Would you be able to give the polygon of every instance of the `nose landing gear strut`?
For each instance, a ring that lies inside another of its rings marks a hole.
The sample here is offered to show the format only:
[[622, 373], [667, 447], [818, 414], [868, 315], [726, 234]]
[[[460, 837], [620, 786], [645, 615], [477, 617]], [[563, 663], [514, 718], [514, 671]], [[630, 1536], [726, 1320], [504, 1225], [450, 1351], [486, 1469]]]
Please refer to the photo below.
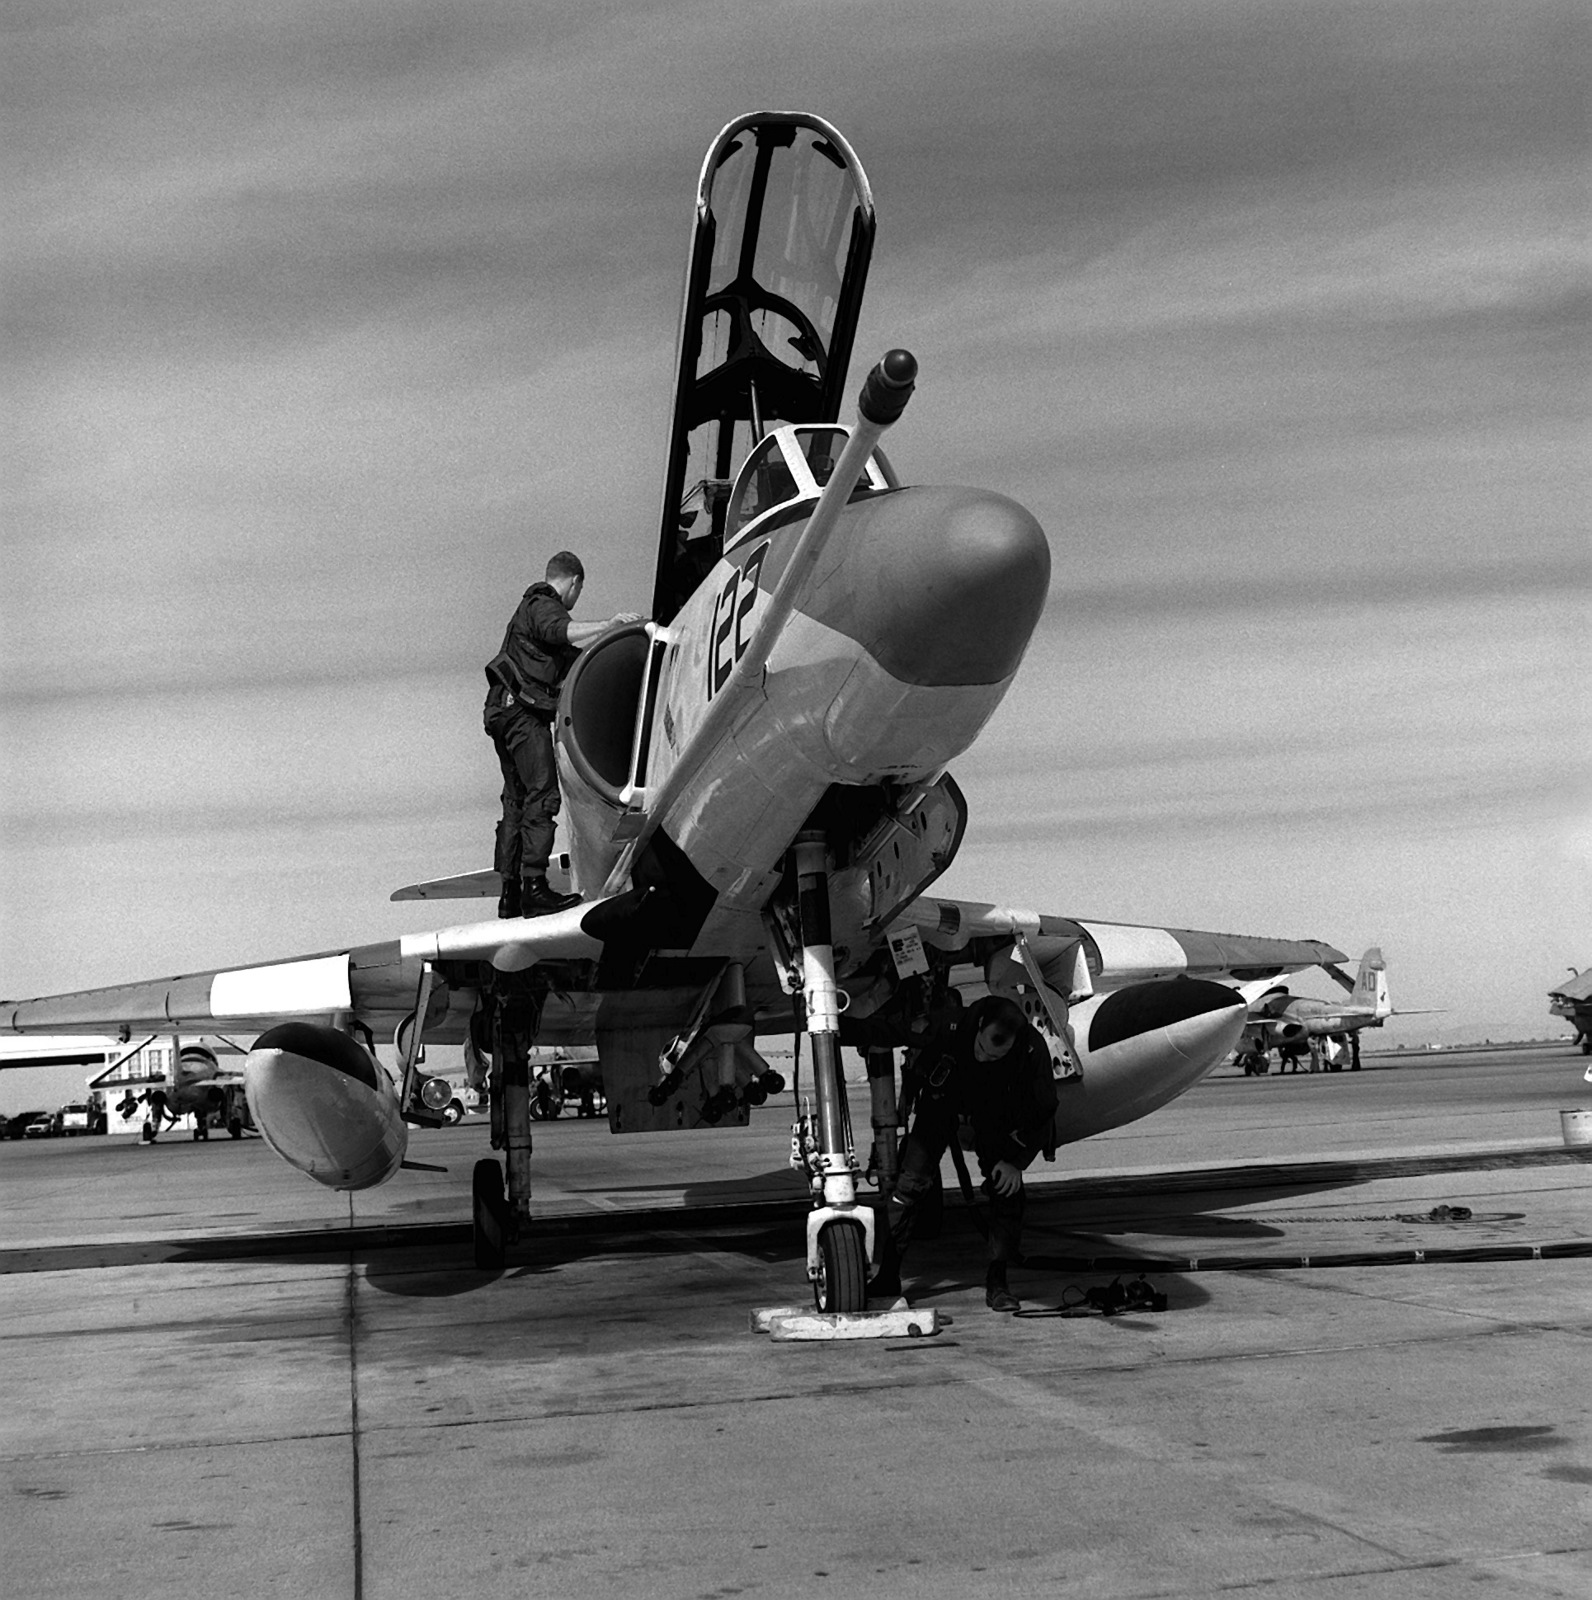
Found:
[[840, 1004], [831, 939], [828, 861], [822, 833], [803, 833], [794, 844], [801, 931], [805, 1026], [811, 1053], [814, 1092], [813, 1143], [807, 1164], [816, 1206], [807, 1219], [807, 1267], [819, 1311], [856, 1313], [865, 1309], [868, 1267], [874, 1248], [875, 1218], [871, 1207], [857, 1205], [857, 1167], [840, 1063], [839, 1028]]

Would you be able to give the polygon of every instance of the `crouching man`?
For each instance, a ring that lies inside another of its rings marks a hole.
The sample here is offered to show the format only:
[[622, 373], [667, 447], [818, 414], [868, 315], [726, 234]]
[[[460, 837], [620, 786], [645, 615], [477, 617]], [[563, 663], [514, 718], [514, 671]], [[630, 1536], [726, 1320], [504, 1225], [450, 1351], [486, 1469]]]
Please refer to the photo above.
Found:
[[900, 1152], [898, 1184], [881, 1209], [880, 1271], [869, 1287], [870, 1298], [892, 1298], [901, 1293], [901, 1264], [914, 1227], [917, 1206], [938, 1186], [941, 1159], [949, 1148], [972, 1148], [977, 1156], [990, 1218], [986, 1303], [993, 1310], [1012, 1312], [1021, 1308], [1008, 1283], [1008, 1266], [1021, 1260], [1021, 1230], [1025, 1205], [1024, 1172], [1049, 1141], [1058, 1101], [1049, 1053], [1043, 1041], [1013, 1000], [991, 995], [931, 1033], [903, 1075], [916, 1112]]

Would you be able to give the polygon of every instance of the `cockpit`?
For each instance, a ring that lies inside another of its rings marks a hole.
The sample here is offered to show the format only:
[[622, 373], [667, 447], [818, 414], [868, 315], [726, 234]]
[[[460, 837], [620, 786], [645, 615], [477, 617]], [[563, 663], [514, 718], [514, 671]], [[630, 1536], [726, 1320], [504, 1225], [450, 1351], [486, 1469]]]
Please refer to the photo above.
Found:
[[[839, 425], [789, 425], [776, 428], [751, 451], [735, 479], [724, 524], [726, 549], [746, 535], [753, 525], [778, 525], [771, 513], [811, 503], [829, 480], [850, 436], [849, 428]], [[852, 500], [901, 487], [882, 450], [874, 449], [852, 495]]]
[[[855, 154], [832, 126], [806, 113], [753, 113], [729, 123], [704, 160], [686, 282], [662, 504], [652, 618], [666, 626], [678, 614], [733, 540], [744, 537], [747, 524], [775, 513], [779, 494], [811, 479], [805, 468], [780, 484], [783, 448], [767, 445], [777, 425], [830, 429], [840, 416], [875, 228], [871, 189]], [[736, 465], [753, 454], [770, 475], [730, 524], [725, 521]]]

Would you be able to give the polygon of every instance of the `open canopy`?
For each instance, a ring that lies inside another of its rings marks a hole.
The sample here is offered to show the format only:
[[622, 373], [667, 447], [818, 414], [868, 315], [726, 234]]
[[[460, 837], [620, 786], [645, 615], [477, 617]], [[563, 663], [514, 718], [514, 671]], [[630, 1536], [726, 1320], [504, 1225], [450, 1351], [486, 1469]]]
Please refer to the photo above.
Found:
[[738, 463], [774, 423], [826, 423], [838, 417], [874, 235], [874, 212], [867, 177], [843, 137], [826, 122], [809, 114], [766, 112], [739, 118], [724, 129], [707, 154], [700, 179], [679, 338], [676, 384], [664, 488], [653, 615], [661, 623], [671, 620], [722, 551], [728, 491]]

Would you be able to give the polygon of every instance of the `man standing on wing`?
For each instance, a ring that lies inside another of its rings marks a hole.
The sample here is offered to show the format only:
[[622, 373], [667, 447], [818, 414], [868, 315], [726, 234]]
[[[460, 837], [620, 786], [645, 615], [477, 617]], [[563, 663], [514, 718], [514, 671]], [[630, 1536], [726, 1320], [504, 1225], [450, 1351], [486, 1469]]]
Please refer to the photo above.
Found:
[[503, 775], [502, 815], [497, 828], [494, 863], [501, 882], [498, 917], [538, 916], [579, 904], [580, 896], [555, 893], [546, 877], [561, 799], [553, 746], [553, 723], [561, 684], [579, 652], [611, 628], [644, 620], [639, 614], [621, 613], [601, 621], [577, 623], [570, 617], [583, 589], [584, 569], [576, 555], [563, 550], [548, 561], [545, 580], [527, 589], [508, 625], [500, 651], [485, 669], [489, 687], [483, 714], [484, 728], [496, 747]]

